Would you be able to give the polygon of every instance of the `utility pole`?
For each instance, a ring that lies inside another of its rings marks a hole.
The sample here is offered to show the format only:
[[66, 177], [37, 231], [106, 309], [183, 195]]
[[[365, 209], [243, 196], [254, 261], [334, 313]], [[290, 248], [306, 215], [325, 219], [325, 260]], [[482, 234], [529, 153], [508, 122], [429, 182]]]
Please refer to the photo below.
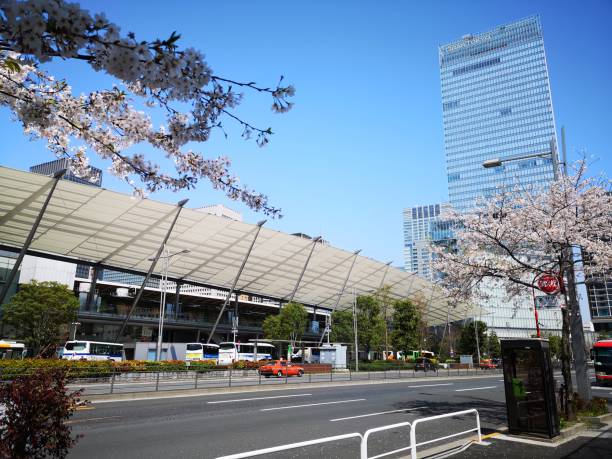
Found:
[[[571, 343], [576, 379], [578, 393], [581, 399], [587, 401], [592, 399], [591, 387], [588, 375], [588, 369], [586, 355], [586, 346], [584, 335], [583, 324], [577, 295], [575, 273], [574, 268], [572, 246], [567, 246], [562, 251], [562, 274], [565, 274], [567, 285], [565, 293], [566, 306], [569, 310], [570, 317]], [[565, 130], [562, 126], [562, 154], [564, 159], [563, 170], [563, 175], [567, 175], [567, 159], [565, 137]], [[560, 173], [559, 172], [558, 161], [553, 160], [553, 164], [557, 170], [555, 180], [559, 180]], [[556, 150], [552, 157], [557, 157]]]
[[354, 288], [353, 290], [353, 294], [354, 298], [353, 303], [353, 320], [354, 336], [355, 358], [355, 371], [358, 371], [358, 336], [357, 321], [357, 317], [356, 312], [357, 314], [356, 305], [357, 301], [356, 300], [356, 293]]

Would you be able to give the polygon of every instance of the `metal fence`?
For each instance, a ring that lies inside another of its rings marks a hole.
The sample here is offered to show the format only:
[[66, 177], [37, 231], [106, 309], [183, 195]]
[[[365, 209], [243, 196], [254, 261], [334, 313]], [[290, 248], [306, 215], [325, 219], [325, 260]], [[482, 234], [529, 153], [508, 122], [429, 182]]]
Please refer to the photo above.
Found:
[[[269, 456], [274, 453], [304, 448], [316, 445], [341, 442], [349, 439], [360, 438], [359, 454], [354, 456], [362, 459], [377, 459], [410, 450], [410, 459], [418, 459], [417, 447], [445, 441], [454, 438], [462, 437], [468, 440], [464, 445], [464, 448], [475, 442], [476, 440], [465, 436], [474, 433], [477, 439], [478, 444], [482, 442], [482, 438], [479, 412], [475, 409], [469, 409], [430, 417], [420, 418], [410, 422], [405, 422], [369, 429], [362, 435], [356, 432], [347, 434], [282, 445], [225, 456], [216, 459], [241, 459], [260, 456]], [[457, 418], [473, 414], [475, 415], [475, 426], [472, 428], [444, 435], [417, 442], [417, 425], [446, 418]], [[386, 451], [373, 456], [369, 456], [368, 443], [372, 434], [385, 431], [404, 431], [409, 430], [409, 442], [391, 451]]]
[[[137, 371], [121, 372], [115, 368], [82, 367], [69, 373], [70, 382], [69, 387], [73, 389], [83, 388], [83, 395], [98, 395], [160, 391], [171, 391], [248, 386], [283, 385], [306, 383], [326, 383], [344, 381], [418, 380], [426, 377], [479, 376], [501, 374], [501, 370], [472, 368], [462, 369], [440, 369], [436, 371], [417, 371], [413, 369], [392, 369], [377, 371], [352, 371], [348, 369], [306, 373], [301, 376], [264, 377], [255, 370], [218, 369], [187, 369], [179, 371]], [[0, 380], [6, 382], [24, 374], [21, 370], [18, 375], [6, 372], [0, 373]]]

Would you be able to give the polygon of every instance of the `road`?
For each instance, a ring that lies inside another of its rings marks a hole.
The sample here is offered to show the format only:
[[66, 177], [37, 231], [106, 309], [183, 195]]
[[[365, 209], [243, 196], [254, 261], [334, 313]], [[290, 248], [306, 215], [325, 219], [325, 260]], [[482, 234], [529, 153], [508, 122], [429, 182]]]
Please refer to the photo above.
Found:
[[[364, 433], [367, 429], [475, 407], [480, 414], [483, 429], [491, 431], [505, 424], [506, 414], [502, 379], [498, 374], [482, 379], [439, 378], [433, 381], [413, 380], [393, 384], [351, 385], [283, 389], [178, 398], [98, 403], [77, 412], [71, 422], [75, 433], [83, 435], [70, 455], [74, 458], [159, 458], [182, 457], [214, 458], [219, 456], [289, 443], [354, 432]], [[324, 447], [319, 446], [264, 456], [271, 459], [292, 457], [351, 458], [358, 457], [358, 440], [349, 440]], [[418, 442], [471, 428], [475, 425], [473, 416], [426, 424], [418, 429]], [[373, 455], [408, 445], [408, 429], [401, 428], [373, 435], [369, 452]], [[597, 389], [597, 395], [607, 397], [612, 403], [612, 390]]]

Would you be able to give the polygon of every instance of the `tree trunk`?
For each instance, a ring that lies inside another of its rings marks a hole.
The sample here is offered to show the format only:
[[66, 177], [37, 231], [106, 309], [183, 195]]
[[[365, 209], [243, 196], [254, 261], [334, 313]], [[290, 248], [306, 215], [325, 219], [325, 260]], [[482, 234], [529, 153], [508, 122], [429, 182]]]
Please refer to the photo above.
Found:
[[570, 360], [570, 342], [569, 338], [570, 324], [569, 311], [567, 307], [561, 309], [562, 315], [562, 333], [561, 356], [562, 372], [564, 383], [564, 389], [562, 392], [562, 398], [561, 402], [564, 412], [564, 417], [568, 420], [575, 420], [575, 415], [573, 401], [573, 385], [571, 377]]

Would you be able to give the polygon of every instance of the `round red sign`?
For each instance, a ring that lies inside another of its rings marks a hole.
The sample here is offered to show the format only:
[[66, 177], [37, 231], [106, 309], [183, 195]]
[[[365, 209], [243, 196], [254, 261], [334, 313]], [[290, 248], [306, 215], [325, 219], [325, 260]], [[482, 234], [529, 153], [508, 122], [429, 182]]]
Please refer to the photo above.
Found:
[[559, 277], [553, 274], [544, 273], [540, 276], [537, 281], [538, 288], [545, 293], [550, 295], [558, 293], [561, 288]]

